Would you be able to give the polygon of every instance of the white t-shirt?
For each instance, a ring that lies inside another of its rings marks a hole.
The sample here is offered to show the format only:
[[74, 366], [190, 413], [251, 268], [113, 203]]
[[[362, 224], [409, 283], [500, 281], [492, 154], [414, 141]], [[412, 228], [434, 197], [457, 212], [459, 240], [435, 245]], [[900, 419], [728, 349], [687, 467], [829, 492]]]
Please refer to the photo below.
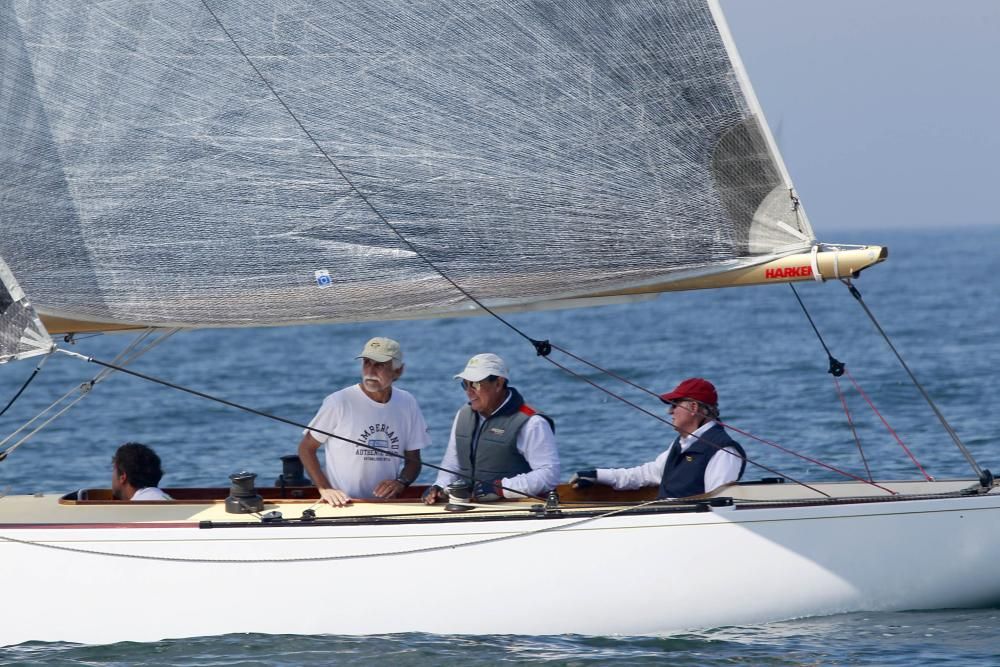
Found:
[[136, 490], [130, 501], [148, 501], [173, 500], [170, 496], [157, 487], [147, 487]]
[[393, 386], [389, 402], [383, 404], [370, 399], [356, 383], [328, 396], [309, 425], [353, 442], [347, 442], [315, 431], [307, 430], [325, 449], [325, 472], [332, 486], [355, 498], [372, 498], [376, 485], [387, 479], [395, 479], [403, 467], [404, 459], [352, 443], [364, 443], [402, 455], [404, 451], [419, 450], [430, 443], [428, 428], [415, 398], [408, 392]]

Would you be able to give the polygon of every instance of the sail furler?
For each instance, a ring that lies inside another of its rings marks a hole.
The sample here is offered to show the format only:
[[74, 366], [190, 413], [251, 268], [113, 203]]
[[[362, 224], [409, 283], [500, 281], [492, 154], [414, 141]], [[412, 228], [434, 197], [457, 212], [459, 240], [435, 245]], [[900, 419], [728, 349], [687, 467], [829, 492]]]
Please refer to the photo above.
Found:
[[[41, 312], [71, 320], [182, 327], [235, 326], [431, 316], [464, 308], [462, 296], [412, 249], [484, 303], [532, 304], [665, 282], [693, 271], [724, 273], [813, 242], [812, 231], [792, 194], [759, 112], [749, 102], [707, 1], [616, 0], [542, 5], [524, 0], [314, 2], [234, 0], [212, 4], [213, 11], [274, 91], [273, 95], [198, 0], [141, 4], [90, 1], [16, 0], [0, 7], [0, 29], [11, 38], [0, 91], [0, 129], [9, 140], [0, 147], [4, 219], [17, 221], [0, 248]], [[356, 186], [399, 231], [405, 243], [378, 220], [303, 134], [281, 103], [285, 103]], [[317, 289], [317, 270], [329, 275], [329, 287]]]

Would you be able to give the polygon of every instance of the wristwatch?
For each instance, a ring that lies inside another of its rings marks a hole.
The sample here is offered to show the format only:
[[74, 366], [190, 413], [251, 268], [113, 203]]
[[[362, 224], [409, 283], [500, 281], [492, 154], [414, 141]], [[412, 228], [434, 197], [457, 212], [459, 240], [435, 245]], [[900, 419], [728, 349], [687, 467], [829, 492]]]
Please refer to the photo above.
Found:
[[408, 487], [412, 484], [413, 480], [407, 480], [401, 474], [396, 477], [395, 481], [401, 483], [404, 487]]

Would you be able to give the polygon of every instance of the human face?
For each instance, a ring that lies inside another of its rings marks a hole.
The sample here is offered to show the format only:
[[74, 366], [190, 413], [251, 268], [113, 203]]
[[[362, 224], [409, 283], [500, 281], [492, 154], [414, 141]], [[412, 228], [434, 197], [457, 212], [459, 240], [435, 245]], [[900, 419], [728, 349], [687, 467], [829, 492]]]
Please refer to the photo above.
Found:
[[402, 366], [397, 369], [392, 368], [392, 360], [384, 362], [378, 362], [365, 357], [362, 361], [362, 381], [361, 386], [365, 393], [374, 400], [381, 402], [388, 400], [392, 383], [402, 374]]
[[124, 475], [118, 471], [117, 465], [113, 460], [112, 467], [112, 476], [111, 485], [112, 495], [114, 499], [121, 500], [123, 499], [123, 488]]
[[703, 422], [704, 418], [701, 406], [695, 401], [688, 399], [680, 399], [668, 408], [668, 412], [672, 417], [673, 426], [682, 436], [690, 434], [699, 428]]
[[491, 376], [480, 381], [473, 382], [463, 381], [463, 386], [472, 409], [484, 416], [490, 416], [500, 405], [506, 396], [506, 386], [497, 376]]

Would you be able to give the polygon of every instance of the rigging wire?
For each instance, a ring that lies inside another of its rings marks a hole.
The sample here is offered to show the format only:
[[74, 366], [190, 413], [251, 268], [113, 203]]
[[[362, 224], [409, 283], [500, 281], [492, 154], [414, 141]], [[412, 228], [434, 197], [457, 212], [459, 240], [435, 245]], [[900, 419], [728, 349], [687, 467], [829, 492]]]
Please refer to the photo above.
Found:
[[870, 481], [873, 481], [872, 473], [866, 456], [862, 447], [859, 434], [857, 432], [854, 421], [838, 378], [833, 376], [836, 389], [847, 419], [848, 424], [854, 439], [866, 471], [867, 476]]
[[228, 30], [209, 4], [208, 0], [201, 0], [206, 9], [233, 45], [309, 140], [348, 186], [384, 225], [390, 229], [394, 235], [436, 273], [469, 300], [520, 336], [532, 343], [540, 356], [546, 356], [551, 349], [549, 342], [533, 339], [491, 309], [456, 282], [402, 234], [394, 224], [390, 222], [372, 202], [353, 182], [331, 157], [279, 94]]
[[51, 355], [51, 351], [43, 356], [40, 362], [36, 366], [34, 370], [20, 388], [9, 401], [5, 407], [0, 412], [0, 416], [6, 413], [9, 408], [13, 405], [35, 378], [38, 374], [47, 360]]
[[858, 392], [862, 396], [905, 452], [917, 467], [920, 472], [924, 476], [927, 481], [933, 481], [933, 479], [925, 470], [917, 460], [911, 451], [905, 444], [894, 429], [889, 424], [857, 382], [848, 370], [847, 375]]
[[[233, 36], [211, 6], [208, 0], [201, 0], [202, 4], [227, 38], [274, 97], [303, 133], [351, 190], [394, 235], [430, 268], [460, 293], [488, 314], [533, 345], [538, 355], [576, 377], [583, 379], [580, 375], [551, 359], [552, 344], [547, 340], [538, 340], [531, 337], [509, 322], [461, 286], [402, 234], [397, 227], [388, 220], [374, 204], [353, 182], [327, 152], [298, 117]], [[617, 378], [652, 395], [656, 394], [622, 378]], [[263, 416], [268, 416], [247, 407], [247, 410]], [[630, 405], [634, 405], [612, 393], [607, 392]], [[789, 479], [793, 478], [764, 468]], [[792, 195], [797, 210], [797, 199]], [[176, 387], [185, 391], [191, 391], [181, 387]], [[852, 478], [852, 475], [838, 471]], [[283, 418], [273, 417], [283, 422]], [[831, 466], [825, 466], [835, 471]]]
[[796, 299], [829, 359], [830, 365], [828, 371], [833, 377], [835, 387], [846, 415], [848, 423], [869, 479], [873, 480], [872, 474], [853, 420], [838, 378], [846, 373], [855, 388], [868, 404], [874, 413], [896, 440], [903, 450], [916, 466], [918, 470], [928, 481], [932, 479], [918, 461], [910, 450], [861, 388], [859, 384], [848, 371], [845, 364], [834, 358], [813, 320], [809, 312], [794, 286], [789, 284]]
[[993, 476], [991, 472], [980, 467], [971, 453], [960, 439], [928, 393], [903, 359], [865, 302], [860, 292], [854, 285], [850, 279], [841, 279], [841, 281], [860, 305], [897, 359], [955, 444], [964, 456], [979, 478], [983, 486], [993, 486]]
[[[400, 459], [405, 459], [405, 455], [367, 443], [354, 440], [290, 419], [269, 413], [181, 385], [91, 357], [58, 348], [58, 352], [154, 383], [268, 419], [325, 435], [350, 444]], [[517, 496], [522, 496], [544, 501], [545, 498], [525, 493], [496, 483], [495, 479], [481, 479], [429, 463], [422, 462], [423, 465], [436, 470], [452, 474], [475, 483], [480, 482], [490, 483]]]
[[[9, 441], [60, 405], [75, 393], [79, 392], [76, 398], [13, 444], [0, 452], [0, 462], [79, 402], [100, 382], [115, 371], [105, 368], [88, 381], [73, 387], [1, 441], [0, 447], [6, 445]], [[178, 329], [162, 330], [145, 329], [124, 349], [115, 358], [115, 362], [130, 363], [159, 345], [179, 330]], [[142, 348], [138, 347], [155, 333], [156, 337]], [[56, 348], [56, 351], [65, 352]]]

